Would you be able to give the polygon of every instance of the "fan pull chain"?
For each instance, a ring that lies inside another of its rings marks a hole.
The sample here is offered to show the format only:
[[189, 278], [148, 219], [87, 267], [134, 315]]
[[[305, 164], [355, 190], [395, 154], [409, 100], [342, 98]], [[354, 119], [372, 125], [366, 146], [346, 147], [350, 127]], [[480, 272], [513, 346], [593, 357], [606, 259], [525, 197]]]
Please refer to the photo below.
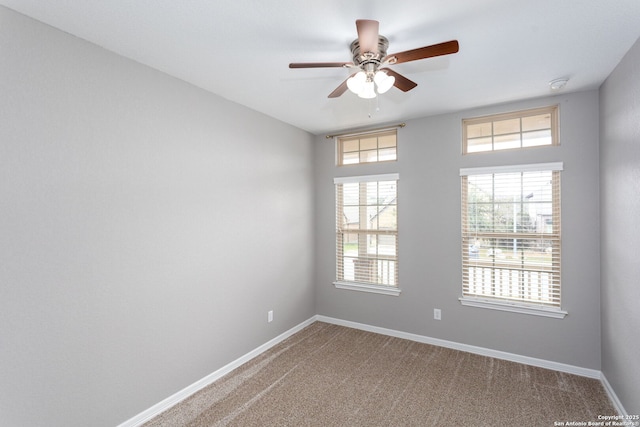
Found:
[[[377, 96], [373, 99], [369, 99], [368, 106], [369, 111], [368, 114], [368, 118], [370, 118], [371, 119], [374, 113], [376, 113], [380, 111], [379, 102], [379, 96]], [[375, 110], [376, 111], [372, 112], [372, 103], [375, 99]]]

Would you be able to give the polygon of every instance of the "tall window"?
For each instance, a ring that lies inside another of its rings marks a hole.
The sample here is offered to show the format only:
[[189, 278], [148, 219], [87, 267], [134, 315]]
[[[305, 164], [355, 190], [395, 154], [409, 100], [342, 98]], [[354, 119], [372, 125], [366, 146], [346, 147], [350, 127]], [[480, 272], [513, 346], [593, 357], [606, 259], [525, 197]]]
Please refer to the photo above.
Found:
[[461, 170], [462, 190], [462, 239], [463, 281], [461, 302], [466, 305], [490, 306], [494, 308], [560, 317], [567, 313], [560, 311], [561, 297], [561, 248], [560, 177], [561, 163], [466, 169]]
[[338, 165], [346, 165], [377, 162], [392, 161], [397, 160], [397, 133], [395, 129], [348, 136], [338, 138]]
[[398, 209], [397, 196], [398, 174], [393, 174], [340, 178], [335, 178], [336, 198], [336, 238], [337, 268], [336, 287], [395, 295], [399, 294], [398, 283]]
[[463, 154], [519, 148], [523, 148], [547, 145], [558, 145], [558, 106], [540, 108], [463, 120]]

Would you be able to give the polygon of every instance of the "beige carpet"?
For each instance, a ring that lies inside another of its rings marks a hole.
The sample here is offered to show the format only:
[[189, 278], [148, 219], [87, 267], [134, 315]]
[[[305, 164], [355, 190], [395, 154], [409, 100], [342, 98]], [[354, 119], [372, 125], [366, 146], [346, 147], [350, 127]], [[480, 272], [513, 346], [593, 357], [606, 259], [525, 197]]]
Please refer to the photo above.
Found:
[[616, 415], [615, 411], [599, 381], [587, 378], [339, 326], [316, 322], [145, 424], [145, 427], [170, 426], [363, 426], [551, 426], [557, 423], [598, 421], [598, 415]]

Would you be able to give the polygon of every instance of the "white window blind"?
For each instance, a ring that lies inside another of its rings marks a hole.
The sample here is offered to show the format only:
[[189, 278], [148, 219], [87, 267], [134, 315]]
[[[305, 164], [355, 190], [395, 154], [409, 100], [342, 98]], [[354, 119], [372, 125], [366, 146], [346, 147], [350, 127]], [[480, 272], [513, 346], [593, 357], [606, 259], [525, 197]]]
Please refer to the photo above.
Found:
[[334, 179], [336, 190], [336, 226], [337, 282], [392, 287], [398, 287], [398, 238], [397, 215], [397, 192], [398, 174], [393, 174], [342, 178]]
[[507, 167], [462, 169], [462, 222], [463, 298], [526, 306], [537, 306], [560, 309], [561, 299], [561, 250], [560, 175], [562, 163], [512, 166]]

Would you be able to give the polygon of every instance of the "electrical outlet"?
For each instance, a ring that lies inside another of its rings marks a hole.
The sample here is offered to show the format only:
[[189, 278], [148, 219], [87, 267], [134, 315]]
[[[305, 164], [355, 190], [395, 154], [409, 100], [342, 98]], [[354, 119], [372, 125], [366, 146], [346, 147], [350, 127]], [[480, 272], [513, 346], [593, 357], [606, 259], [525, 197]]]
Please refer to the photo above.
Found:
[[436, 308], [434, 310], [434, 319], [437, 320], [441, 320], [441, 310]]
[[271, 311], [268, 311], [268, 322], [272, 322], [273, 320], [273, 310], [269, 310]]

